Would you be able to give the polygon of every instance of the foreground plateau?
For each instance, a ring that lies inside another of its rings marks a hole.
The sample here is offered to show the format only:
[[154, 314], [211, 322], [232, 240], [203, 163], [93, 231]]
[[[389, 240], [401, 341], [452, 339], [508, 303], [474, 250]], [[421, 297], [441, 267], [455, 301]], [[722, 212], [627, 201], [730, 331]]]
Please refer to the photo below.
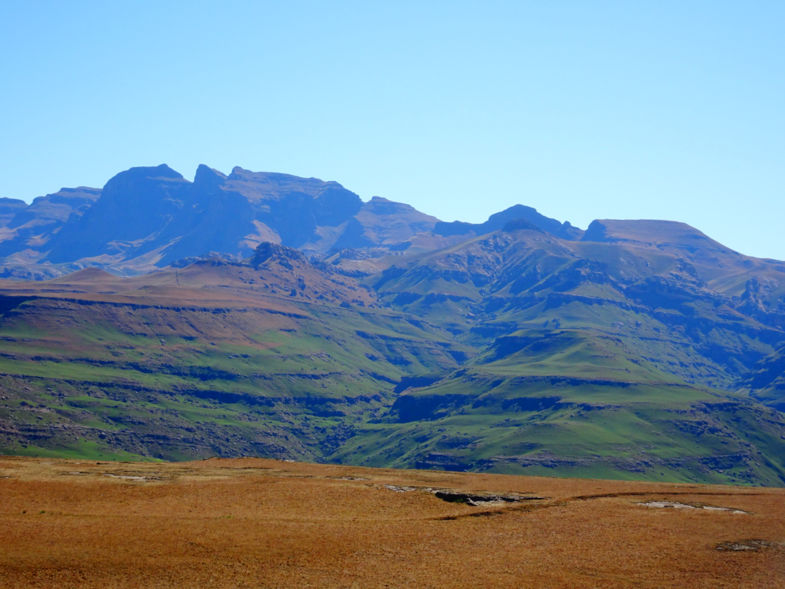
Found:
[[782, 587], [785, 583], [785, 489], [564, 479], [333, 466], [257, 459], [216, 459], [179, 463], [126, 463], [1, 457], [0, 470], [0, 585], [6, 587], [128, 587], [132, 586], [239, 587], [330, 586], [355, 587]]

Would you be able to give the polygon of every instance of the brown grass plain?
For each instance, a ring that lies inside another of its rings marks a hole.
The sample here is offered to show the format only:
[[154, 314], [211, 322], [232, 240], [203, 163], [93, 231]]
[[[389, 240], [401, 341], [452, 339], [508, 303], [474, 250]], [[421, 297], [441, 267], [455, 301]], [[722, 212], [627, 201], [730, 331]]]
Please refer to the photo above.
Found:
[[[215, 459], [185, 463], [127, 463], [0, 457], [0, 587], [785, 587], [785, 489], [585, 480], [423, 471], [407, 471], [284, 462], [259, 459]], [[477, 494], [518, 495], [521, 501], [476, 506], [444, 501], [433, 492], [438, 489]], [[696, 508], [646, 507], [647, 501], [670, 501]], [[731, 508], [745, 513], [708, 509], [702, 506]]]

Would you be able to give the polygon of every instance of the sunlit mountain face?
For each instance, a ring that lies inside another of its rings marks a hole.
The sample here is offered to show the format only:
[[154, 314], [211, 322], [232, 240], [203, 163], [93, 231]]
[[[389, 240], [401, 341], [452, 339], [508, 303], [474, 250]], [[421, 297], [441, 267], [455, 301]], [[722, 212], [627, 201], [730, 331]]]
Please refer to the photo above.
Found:
[[406, 205], [377, 197], [367, 202], [335, 182], [235, 169], [228, 175], [200, 165], [193, 182], [164, 165], [121, 172], [100, 189], [65, 189], [27, 204], [7, 198], [0, 202], [0, 354], [0, 453], [101, 458], [188, 458], [244, 455], [353, 464], [590, 477], [780, 485], [785, 484], [785, 263], [742, 256], [682, 222], [648, 220], [596, 220], [583, 230], [520, 205], [490, 215], [487, 223], [446, 223]]

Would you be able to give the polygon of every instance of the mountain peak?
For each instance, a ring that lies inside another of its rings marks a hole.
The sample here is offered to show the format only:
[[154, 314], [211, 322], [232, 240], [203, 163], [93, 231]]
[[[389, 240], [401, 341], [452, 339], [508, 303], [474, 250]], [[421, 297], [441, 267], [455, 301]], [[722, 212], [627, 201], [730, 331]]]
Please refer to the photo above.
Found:
[[658, 220], [613, 220], [606, 219], [592, 221], [581, 240], [586, 241], [609, 242], [624, 242], [654, 245], [688, 246], [693, 247], [697, 245], [723, 247], [700, 231], [683, 222]]
[[152, 190], [157, 191], [162, 183], [166, 184], [171, 182], [182, 183], [187, 182], [182, 175], [165, 164], [152, 167], [133, 167], [117, 174], [108, 181], [104, 187], [99, 202], [115, 199], [119, 196], [126, 197], [131, 196], [138, 197], [148, 202], [151, 198], [148, 193]]
[[128, 190], [143, 191], [143, 187], [170, 181], [186, 181], [182, 175], [165, 164], [158, 165], [160, 166], [142, 167], [133, 167], [117, 174], [110, 179], [104, 187], [102, 196], [111, 198], [115, 192], [124, 192]]
[[0, 197], [0, 207], [9, 208], [14, 208], [21, 209], [26, 208], [27, 204], [24, 200], [20, 199], [5, 197]]
[[115, 178], [122, 175], [130, 176], [138, 178], [166, 178], [183, 179], [182, 175], [164, 163], [157, 166], [145, 166], [133, 167], [116, 175]]
[[428, 215], [421, 213], [409, 204], [396, 202], [379, 196], [374, 196], [363, 206], [367, 209], [379, 215], [407, 215], [414, 214], [432, 220], [434, 223], [438, 220]]
[[527, 225], [564, 239], [572, 240], [579, 239], [582, 234], [581, 230], [574, 227], [567, 222], [563, 223], [540, 214], [535, 208], [519, 204], [517, 204], [490, 216], [486, 222], [481, 224], [474, 224], [457, 221], [451, 223], [439, 222], [434, 230], [436, 234], [447, 236], [461, 235], [469, 233], [480, 235], [504, 229], [512, 222], [516, 222], [519, 229]]
[[270, 242], [262, 242], [255, 250], [254, 255], [251, 260], [251, 267], [258, 268], [270, 260], [281, 263], [288, 268], [292, 268], [291, 263], [294, 262], [300, 264], [308, 264], [307, 258], [297, 249]]
[[254, 173], [249, 170], [245, 169], [240, 166], [234, 166], [232, 169], [229, 177], [232, 178], [239, 177], [243, 177]]
[[197, 169], [194, 178], [194, 185], [210, 186], [210, 187], [222, 184], [226, 180], [227, 176], [221, 172], [204, 164], [200, 164]]

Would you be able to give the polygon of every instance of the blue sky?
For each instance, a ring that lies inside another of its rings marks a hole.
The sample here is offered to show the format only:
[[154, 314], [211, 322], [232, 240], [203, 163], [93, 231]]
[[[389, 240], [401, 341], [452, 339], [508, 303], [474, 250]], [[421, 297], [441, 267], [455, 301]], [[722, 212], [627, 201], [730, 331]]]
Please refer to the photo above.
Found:
[[133, 166], [167, 163], [190, 179], [200, 162], [227, 172], [234, 166], [337, 180], [366, 200], [376, 195], [407, 203], [445, 220], [482, 221], [492, 213], [519, 202], [584, 228], [595, 218], [655, 218], [685, 221], [744, 254], [785, 259], [785, 61], [785, 2], [666, 1], [412, 2], [239, 2], [116, 2], [0, 0], [0, 162], [0, 196], [30, 199], [68, 185], [102, 186], [113, 174]]

